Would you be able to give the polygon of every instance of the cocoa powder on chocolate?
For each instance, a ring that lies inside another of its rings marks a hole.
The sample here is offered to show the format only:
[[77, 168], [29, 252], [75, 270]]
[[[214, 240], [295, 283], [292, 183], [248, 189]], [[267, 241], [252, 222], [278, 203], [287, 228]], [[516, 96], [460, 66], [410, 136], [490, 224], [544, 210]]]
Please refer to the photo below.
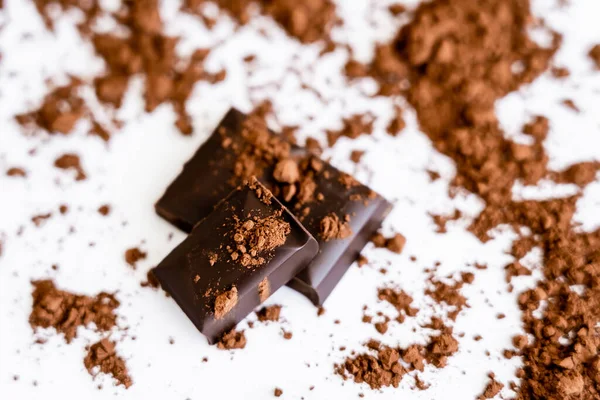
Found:
[[117, 355], [115, 347], [116, 343], [107, 339], [103, 339], [98, 342], [90, 346], [87, 354], [84, 360], [84, 364], [89, 373], [94, 376], [100, 373], [111, 375], [115, 379], [118, 384], [129, 388], [133, 383], [129, 375], [125, 361], [121, 357]]

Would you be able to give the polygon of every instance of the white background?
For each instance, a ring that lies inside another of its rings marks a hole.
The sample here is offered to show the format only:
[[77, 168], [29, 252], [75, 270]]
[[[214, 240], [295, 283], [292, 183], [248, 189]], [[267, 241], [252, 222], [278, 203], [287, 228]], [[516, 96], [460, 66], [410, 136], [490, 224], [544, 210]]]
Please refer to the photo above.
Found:
[[[140, 78], [133, 80], [123, 108], [116, 114], [127, 123], [107, 144], [86, 134], [88, 127], [83, 121], [70, 136], [25, 135], [12, 116], [36, 108], [47, 91], [46, 78], [63, 84], [67, 72], [90, 79], [102, 71], [104, 65], [73, 27], [80, 17], [75, 11], [57, 20], [55, 33], [47, 32], [30, 1], [9, 0], [0, 14], [0, 52], [0, 234], [5, 248], [0, 260], [0, 399], [62, 398], [67, 399], [127, 398], [195, 399], [232, 398], [257, 399], [270, 398], [275, 387], [283, 388], [283, 399], [351, 399], [363, 392], [366, 398], [439, 399], [474, 399], [484, 388], [488, 371], [494, 371], [502, 383], [512, 379], [520, 359], [505, 360], [501, 353], [521, 327], [515, 296], [539, 277], [539, 253], [526, 256], [535, 276], [514, 278], [515, 292], [508, 294], [503, 271], [512, 234], [499, 229], [495, 240], [483, 245], [464, 229], [481, 208], [479, 200], [465, 193], [450, 201], [446, 190], [455, 170], [451, 161], [433, 150], [429, 139], [417, 128], [413, 112], [406, 106], [407, 128], [395, 139], [384, 132], [392, 110], [392, 100], [368, 98], [374, 90], [372, 82], [349, 84], [340, 72], [348, 55], [341, 50], [318, 59], [319, 46], [301, 46], [265, 17], [237, 30], [226, 17], [209, 33], [196, 18], [179, 13], [176, 0], [162, 2], [167, 33], [183, 37], [178, 50], [184, 56], [201, 47], [217, 45], [207, 63], [213, 71], [226, 67], [228, 80], [214, 86], [199, 82], [187, 106], [194, 120], [195, 135], [183, 138], [173, 126], [174, 112], [165, 104], [151, 114], [143, 113]], [[325, 315], [319, 318], [311, 303], [293, 290], [283, 287], [268, 302], [282, 304], [283, 323], [259, 324], [245, 332], [249, 343], [243, 351], [220, 351], [206, 342], [171, 299], [159, 292], [139, 287], [147, 272], [185, 237], [154, 213], [153, 203], [231, 105], [249, 111], [253, 101], [271, 97], [280, 123], [302, 125], [301, 134], [324, 138], [324, 129], [340, 127], [342, 117], [369, 110], [378, 116], [374, 135], [353, 141], [343, 139], [327, 154], [335, 165], [355, 175], [394, 202], [396, 207], [384, 225], [384, 233], [402, 232], [409, 240], [402, 256], [368, 246], [364, 252], [372, 264], [361, 269], [353, 266], [327, 301]], [[508, 135], [518, 137], [520, 128], [532, 115], [543, 114], [551, 119], [551, 133], [545, 144], [553, 168], [562, 168], [575, 161], [600, 159], [600, 75], [585, 56], [591, 45], [600, 41], [600, 4], [594, 0], [579, 0], [561, 8], [551, 0], [536, 0], [533, 11], [565, 36], [555, 64], [569, 67], [572, 77], [559, 81], [545, 74], [532, 85], [500, 101], [496, 108]], [[420, 378], [432, 386], [426, 391], [414, 390], [414, 378], [406, 376], [398, 389], [371, 390], [333, 375], [333, 367], [372, 336], [392, 346], [424, 343], [430, 331], [418, 327], [432, 315], [441, 315], [440, 306], [423, 296], [427, 276], [423, 270], [441, 260], [437, 276], [444, 277], [459, 271], [475, 271], [475, 282], [462, 290], [471, 305], [458, 316], [454, 332], [463, 334], [459, 350], [440, 371], [428, 366]], [[31, 310], [31, 280], [52, 277], [60, 288], [86, 294], [116, 290], [120, 304], [118, 326], [109, 336], [118, 341], [118, 352], [126, 359], [134, 384], [129, 390], [115, 386], [109, 377], [92, 378], [83, 367], [84, 347], [100, 338], [87, 328], [69, 345], [51, 330], [34, 335], [27, 319]], [[406, 19], [392, 20], [383, 1], [338, 1], [338, 12], [346, 24], [334, 32], [337, 41], [351, 43], [358, 57], [368, 61], [375, 42], [389, 39]], [[387, 285], [401, 288], [413, 296], [420, 313], [403, 324], [391, 323], [388, 333], [380, 336], [372, 325], [361, 322], [363, 304], [373, 316], [378, 309], [393, 317], [396, 310], [376, 299], [376, 288]], [[587, 187], [575, 217], [584, 229], [595, 229], [600, 223], [600, 183]], [[77, 183], [72, 174], [53, 168], [53, 161], [64, 152], [80, 153], [88, 179]], [[533, 198], [573, 194], [575, 187], [545, 183], [536, 188], [515, 188], [515, 196]], [[457, 206], [466, 217], [448, 225], [448, 234], [437, 234], [428, 212], [451, 214]], [[137, 245], [149, 253], [135, 271], [125, 265], [124, 250]], [[21, 165], [28, 171], [27, 179], [5, 177], [4, 170]], [[29, 218], [52, 210], [54, 216], [38, 229]], [[368, 151], [357, 167], [347, 159], [353, 148]], [[251, 76], [242, 60], [248, 53], [259, 56]], [[328, 100], [326, 104], [301, 86], [302, 81], [314, 87]], [[95, 209], [108, 202], [114, 210], [108, 218], [100, 216]], [[582, 110], [579, 114], [559, 104], [568, 97]], [[97, 106], [94, 111], [98, 119], [105, 122], [112, 112]], [[443, 178], [431, 183], [425, 169], [439, 170]], [[471, 266], [475, 261], [488, 264], [488, 270], [478, 271]], [[57, 206], [68, 203], [70, 212], [61, 217]], [[282, 328], [293, 332], [292, 340], [283, 340]], [[45, 345], [33, 344], [36, 336], [49, 338]], [[93, 90], [85, 88], [81, 95], [93, 99]], [[265, 28], [269, 37], [259, 35], [259, 28]], [[506, 313], [506, 319], [497, 320], [497, 313]], [[543, 41], [544, 32], [533, 32]]]

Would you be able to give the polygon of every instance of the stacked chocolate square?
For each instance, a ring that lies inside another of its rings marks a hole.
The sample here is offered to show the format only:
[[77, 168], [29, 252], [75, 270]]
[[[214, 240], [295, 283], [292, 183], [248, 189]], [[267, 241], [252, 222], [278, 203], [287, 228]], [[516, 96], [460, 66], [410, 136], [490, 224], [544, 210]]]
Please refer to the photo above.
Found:
[[256, 116], [248, 116], [232, 108], [227, 114], [211, 136], [185, 165], [182, 172], [171, 184], [156, 205], [156, 212], [177, 227], [189, 233], [188, 237], [155, 268], [154, 274], [163, 287], [176, 301], [201, 332], [213, 343], [225, 332], [232, 328], [281, 286], [286, 284], [304, 294], [316, 305], [322, 305], [391, 209], [391, 204], [369, 188], [302, 148], [291, 144], [268, 129], [263, 119]]

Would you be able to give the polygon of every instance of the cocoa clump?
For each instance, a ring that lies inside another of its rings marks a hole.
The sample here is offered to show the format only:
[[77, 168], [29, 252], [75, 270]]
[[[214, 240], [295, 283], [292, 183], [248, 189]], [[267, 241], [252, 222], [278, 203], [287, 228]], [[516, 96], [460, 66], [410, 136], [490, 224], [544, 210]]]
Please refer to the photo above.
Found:
[[279, 211], [277, 214], [262, 218], [257, 217], [238, 222], [232, 236], [235, 243], [235, 248], [229, 247], [231, 260], [238, 262], [245, 267], [256, 267], [264, 264], [272, 256], [273, 250], [283, 245], [286, 241], [291, 229], [289, 223], [283, 220]]
[[216, 296], [215, 300], [214, 309], [214, 313], [215, 319], [221, 319], [233, 309], [237, 305], [238, 299], [238, 292], [235, 286], [230, 289]]
[[324, 241], [328, 241], [334, 239], [344, 239], [352, 235], [352, 230], [349, 225], [347, 221], [343, 221], [334, 213], [330, 213], [321, 220], [320, 225], [320, 232], [321, 236]]
[[224, 350], [241, 349], [245, 348], [247, 342], [245, 336], [244, 331], [237, 331], [233, 329], [222, 336], [217, 345], [218, 348]]
[[125, 259], [127, 263], [128, 264], [133, 268], [135, 269], [136, 267], [137, 262], [146, 258], [147, 254], [139, 249], [140, 248], [134, 247], [136, 248], [131, 248], [125, 251]]
[[7, 170], [6, 175], [10, 177], [25, 177], [27, 176], [27, 172], [22, 168], [18, 167], [12, 167]]
[[87, 177], [81, 165], [80, 159], [78, 155], [71, 153], [66, 153], [61, 156], [55, 160], [54, 165], [57, 168], [65, 170], [71, 169], [75, 171], [76, 175], [75, 179], [78, 181], [87, 179]]
[[327, 130], [327, 136], [328, 144], [331, 148], [335, 144], [340, 137], [347, 137], [354, 140], [362, 135], [368, 135], [372, 134], [374, 120], [372, 116], [364, 114], [356, 114], [348, 118], [343, 119], [343, 127], [339, 130]]
[[[254, 5], [260, 5], [260, 11], [264, 14], [271, 17], [285, 29], [287, 33], [304, 43], [310, 43], [320, 40], [330, 43], [329, 33], [336, 21], [335, 6], [330, 0], [299, 1], [289, 0], [241, 0], [237, 1], [217, 0], [211, 0], [242, 24], [246, 24], [250, 19], [249, 8]], [[199, 14], [198, 7], [210, 0], [185, 0], [183, 9], [190, 12]]]
[[397, 233], [390, 238], [386, 238], [380, 233], [375, 233], [371, 239], [371, 242], [378, 248], [386, 248], [394, 253], [401, 254], [403, 250], [406, 243], [406, 239], [401, 233]]
[[590, 59], [594, 62], [596, 69], [600, 70], [600, 44], [597, 44], [592, 47], [588, 53]]
[[76, 336], [78, 327], [94, 323], [98, 331], [105, 332], [116, 326], [116, 316], [114, 311], [121, 303], [111, 294], [103, 292], [94, 297], [78, 295], [57, 289], [51, 280], [32, 281], [34, 288], [33, 295], [33, 307], [29, 318], [29, 322], [33, 329], [40, 328], [53, 328], [59, 333], [63, 334], [68, 344]]
[[[548, 158], [543, 145], [549, 126], [547, 118], [539, 116], [523, 127], [523, 133], [530, 137], [532, 143], [525, 145], [512, 142], [501, 128], [495, 110], [496, 101], [535, 79], [550, 67], [550, 61], [561, 43], [560, 35], [553, 33], [551, 47], [543, 48], [527, 35], [533, 19], [528, 0], [456, 1], [435, 0], [417, 6], [412, 22], [402, 27], [395, 40], [377, 47], [374, 60], [363, 72], [379, 81], [381, 95], [404, 94], [415, 110], [419, 124], [439, 152], [451, 158], [456, 164], [456, 175], [452, 182], [452, 189], [465, 189], [479, 196], [485, 203], [485, 208], [469, 228], [481, 241], [490, 240], [489, 231], [500, 225], [509, 225], [520, 235], [523, 227], [528, 228], [533, 234], [513, 247], [513, 252], [521, 254], [534, 246], [542, 250], [542, 278], [535, 287], [519, 295], [524, 331], [535, 340], [520, 344], [524, 367], [517, 373], [522, 383], [516, 388], [518, 400], [540, 399], [598, 398], [597, 379], [597, 355], [599, 344], [595, 327], [600, 320], [597, 302], [597, 250], [600, 245], [600, 231], [580, 232], [573, 229], [572, 222], [578, 196], [540, 201], [518, 201], [513, 199], [513, 187], [517, 181], [533, 186], [544, 178], [585, 186], [596, 177], [591, 164], [571, 166], [569, 172], [548, 171]], [[460, 308], [464, 300], [454, 293], [456, 286], [437, 284], [430, 294], [435, 298], [445, 291], [451, 303]], [[583, 285], [582, 295], [573, 291], [570, 285]], [[546, 307], [538, 315], [534, 314], [543, 300]], [[565, 346], [558, 339], [569, 337], [571, 342]], [[444, 346], [440, 347], [452, 348], [451, 342]]]
[[489, 375], [489, 382], [483, 392], [478, 398], [478, 400], [482, 400], [494, 398], [503, 388], [504, 386], [503, 384], [495, 380], [495, 376], [492, 372]]
[[133, 383], [129, 375], [124, 359], [117, 355], [114, 342], [107, 339], [103, 339], [89, 347], [89, 351], [84, 359], [84, 364], [89, 373], [94, 376], [100, 373], [111, 375], [119, 384], [129, 388]]
[[281, 309], [281, 305], [271, 305], [273, 306], [264, 307], [259, 310], [256, 314], [259, 321], [263, 322], [270, 321], [275, 322], [279, 321]]

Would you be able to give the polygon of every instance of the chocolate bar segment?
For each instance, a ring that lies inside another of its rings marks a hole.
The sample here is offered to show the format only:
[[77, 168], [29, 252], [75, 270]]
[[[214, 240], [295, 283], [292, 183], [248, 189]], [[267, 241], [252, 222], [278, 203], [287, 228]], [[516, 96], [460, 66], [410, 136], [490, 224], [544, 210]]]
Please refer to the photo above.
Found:
[[157, 213], [165, 219], [185, 232], [190, 232], [195, 224], [210, 213], [218, 202], [239, 185], [255, 176], [263, 183], [269, 183], [267, 177], [271, 176], [276, 155], [284, 157], [290, 152], [290, 144], [271, 134], [257, 119], [253, 122], [238, 110], [231, 109], [222, 120], [211, 136], [185, 165], [181, 173], [170, 185], [155, 206]]
[[289, 211], [265, 188], [256, 182], [247, 186], [238, 188], [216, 206], [212, 212], [195, 226], [187, 238], [164, 259], [154, 270], [154, 274], [164, 290], [170, 294], [198, 329], [213, 343], [251, 312], [275, 291], [290, 280], [312, 260], [318, 251], [317, 242]]
[[182, 172], [169, 187], [156, 206], [158, 214], [185, 231], [189, 231], [194, 223], [210, 213], [213, 207], [229, 190], [254, 175], [278, 197], [296, 216], [319, 242], [320, 249], [317, 258], [289, 285], [309, 297], [316, 304], [321, 306], [390, 210], [390, 203], [364, 185], [303, 149], [291, 145], [279, 136], [270, 132], [261, 118], [245, 115], [233, 109], [227, 114], [210, 138], [185, 165]]
[[[383, 220], [391, 210], [391, 204], [382, 197], [348, 175], [314, 156], [310, 156], [299, 163], [302, 178], [299, 183], [300, 195], [295, 197], [289, 202], [284, 202], [296, 215], [309, 232], [313, 233], [319, 244], [319, 253], [306, 268], [297, 275], [288, 285], [307, 296], [315, 305], [322, 305], [375, 232], [379, 229]], [[302, 187], [311, 187], [312, 196], [303, 195]]]

